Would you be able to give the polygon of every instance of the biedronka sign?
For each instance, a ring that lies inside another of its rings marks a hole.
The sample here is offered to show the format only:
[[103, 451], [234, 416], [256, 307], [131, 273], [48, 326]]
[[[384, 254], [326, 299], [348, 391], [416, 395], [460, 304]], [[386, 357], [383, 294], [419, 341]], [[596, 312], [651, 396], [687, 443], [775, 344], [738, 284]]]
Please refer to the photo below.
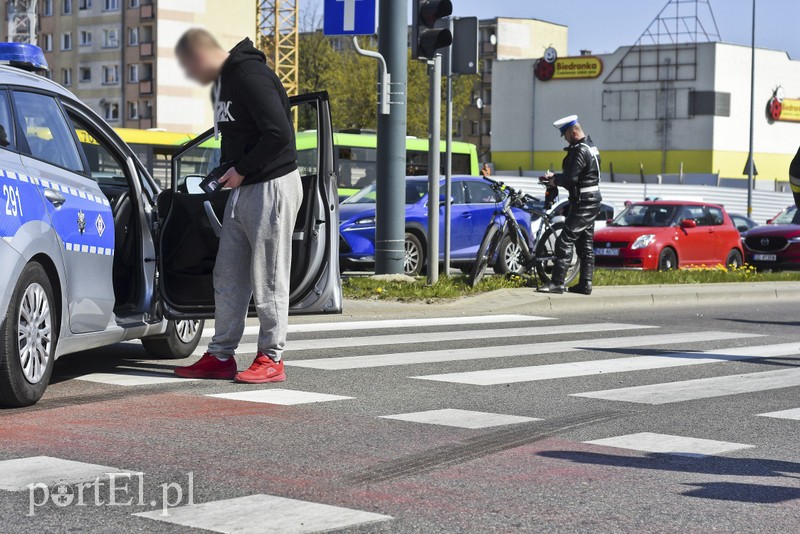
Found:
[[544, 58], [537, 61], [535, 68], [536, 77], [541, 81], [546, 81], [560, 79], [591, 79], [599, 77], [602, 73], [603, 69], [603, 64], [600, 58], [593, 56], [578, 56], [572, 57], [557, 58], [554, 62], [548, 62]]

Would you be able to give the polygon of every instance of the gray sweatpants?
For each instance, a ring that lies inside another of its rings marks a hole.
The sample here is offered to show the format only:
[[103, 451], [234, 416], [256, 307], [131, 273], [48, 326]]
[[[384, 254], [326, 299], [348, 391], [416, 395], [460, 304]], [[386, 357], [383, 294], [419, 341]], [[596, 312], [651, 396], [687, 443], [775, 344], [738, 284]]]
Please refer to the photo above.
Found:
[[233, 356], [243, 334], [250, 298], [254, 298], [260, 325], [258, 349], [276, 361], [280, 359], [285, 346], [288, 326], [292, 237], [297, 215], [302, 203], [303, 192], [299, 171], [294, 171], [286, 175], [263, 183], [243, 186], [233, 190], [226, 207], [218, 253], [214, 271], [215, 307], [215, 333], [207, 351], [221, 357]]

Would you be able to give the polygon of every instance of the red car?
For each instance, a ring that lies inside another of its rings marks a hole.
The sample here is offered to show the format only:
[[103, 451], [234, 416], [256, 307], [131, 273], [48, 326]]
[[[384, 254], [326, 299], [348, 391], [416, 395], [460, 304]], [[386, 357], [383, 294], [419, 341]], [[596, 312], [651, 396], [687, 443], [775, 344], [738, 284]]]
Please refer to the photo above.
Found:
[[760, 269], [786, 270], [790, 269], [795, 270], [800, 269], [800, 214], [796, 207], [792, 206], [781, 212], [768, 226], [757, 227], [749, 231], [744, 241], [746, 255], [748, 263]]
[[604, 228], [597, 231], [594, 240], [597, 267], [651, 270], [668, 270], [690, 266], [743, 265], [743, 253], [740, 234], [722, 206], [695, 202], [677, 201], [650, 201], [632, 204]]

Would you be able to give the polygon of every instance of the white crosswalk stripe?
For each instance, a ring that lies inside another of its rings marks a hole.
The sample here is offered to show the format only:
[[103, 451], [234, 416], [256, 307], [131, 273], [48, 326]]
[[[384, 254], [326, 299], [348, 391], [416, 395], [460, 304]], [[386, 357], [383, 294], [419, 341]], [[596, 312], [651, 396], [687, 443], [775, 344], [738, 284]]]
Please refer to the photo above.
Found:
[[608, 331], [620, 331], [658, 328], [653, 326], [615, 323], [594, 323], [590, 324], [563, 324], [548, 326], [462, 331], [433, 332], [371, 336], [339, 338], [328, 338], [294, 341], [289, 343], [288, 348], [293, 351], [319, 349], [355, 347], [381, 345], [391, 345], [483, 339], [507, 339], [509, 343], [514, 343], [518, 338], [548, 335], [590, 333]]
[[752, 448], [751, 445], [680, 436], [643, 432], [634, 434], [601, 439], [584, 442], [589, 444], [647, 452], [690, 457], [702, 457], [722, 454]]
[[451, 349], [345, 357], [298, 360], [286, 360], [286, 366], [331, 370], [355, 369], [388, 366], [406, 366], [427, 363], [477, 360], [518, 356], [530, 356], [590, 350], [617, 349], [672, 344], [679, 344], [750, 338], [760, 336], [755, 334], [729, 332], [710, 331], [706, 332], [685, 333], [679, 336], [672, 334], [650, 335], [552, 342], [460, 349]]
[[442, 409], [383, 416], [380, 418], [427, 424], [447, 426], [471, 429], [479, 429], [542, 420], [537, 418], [455, 409]]
[[212, 394], [206, 395], [210, 397], [233, 400], [262, 403], [285, 405], [293, 405], [353, 399], [351, 397], [311, 392], [283, 389], [266, 389], [264, 390], [251, 390], [228, 393]]
[[98, 479], [105, 480], [114, 474], [120, 474], [124, 473], [135, 474], [131, 471], [125, 471], [112, 467], [69, 460], [47, 456], [31, 457], [0, 461], [0, 490], [11, 491], [21, 491], [28, 490], [30, 484], [43, 484], [48, 487], [58, 484], [65, 484], [72, 485], [84, 482], [92, 482]]
[[[299, 324], [289, 324], [288, 333], [340, 332], [345, 331], [370, 330], [464, 325], [502, 324], [516, 322], [550, 321], [554, 319], [549, 317], [522, 315], [487, 315], [479, 316], [424, 318], [350, 321], [303, 323]], [[248, 336], [257, 335], [259, 330], [258, 325], [250, 325], [245, 328], [244, 335]], [[202, 335], [203, 338], [212, 338], [215, 332], [215, 328], [205, 328]]]
[[800, 386], [800, 369], [781, 369], [781, 370], [672, 382], [649, 385], [573, 394], [573, 396], [645, 404], [657, 405], [764, 391]]
[[392, 517], [375, 513], [263, 494], [247, 496], [180, 507], [170, 509], [168, 516], [164, 516], [161, 510], [150, 511], [134, 514], [136, 516], [197, 529], [223, 533], [249, 534], [274, 533], [295, 533], [299, 534], [331, 531], [391, 520]]
[[800, 421], [800, 408], [794, 408], [785, 410], [767, 413], [761, 414], [757, 414], [761, 417], [796, 420]]
[[692, 352], [674, 353], [655, 356], [639, 356], [600, 360], [582, 361], [547, 365], [510, 368], [420, 376], [414, 377], [419, 379], [477, 385], [481, 386], [544, 380], [584, 376], [648, 370], [763, 358], [796, 354], [798, 350], [798, 342], [781, 344]]

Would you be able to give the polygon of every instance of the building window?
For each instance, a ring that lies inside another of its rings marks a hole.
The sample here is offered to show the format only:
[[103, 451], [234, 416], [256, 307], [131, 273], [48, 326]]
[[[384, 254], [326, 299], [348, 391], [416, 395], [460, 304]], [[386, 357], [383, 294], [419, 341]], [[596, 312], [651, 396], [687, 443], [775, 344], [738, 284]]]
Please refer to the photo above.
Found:
[[62, 69], [62, 84], [65, 86], [71, 86], [72, 84], [72, 69], [70, 68], [64, 68], [66, 69]]
[[130, 0], [129, 3], [130, 8], [136, 8], [140, 6], [140, 1], [138, 0]]
[[130, 64], [129, 68], [128, 83], [134, 83], [139, 82], [139, 64]]
[[52, 16], [53, 14], [53, 0], [44, 0], [43, 5], [43, 16]]
[[81, 30], [79, 33], [79, 42], [80, 46], [90, 46], [92, 43], [92, 35], [91, 31]]
[[79, 69], [79, 81], [83, 83], [87, 82], [91, 82], [92, 77], [91, 72], [91, 68], [87, 66], [80, 66]]
[[483, 132], [482, 130], [483, 135], [491, 135], [491, 121], [487, 119], [483, 121]]
[[104, 48], [117, 48], [119, 45], [119, 32], [115, 28], [110, 30], [104, 30], [104, 42], [103, 44]]
[[128, 46], [134, 46], [139, 44], [139, 27], [132, 27], [128, 29]]
[[119, 120], [119, 104], [117, 103], [101, 102], [101, 107], [103, 112], [103, 116], [105, 120], [110, 121], [115, 121]]
[[115, 11], [119, 10], [120, 6], [119, 0], [104, 0], [103, 10], [106, 11]]
[[490, 59], [486, 59], [484, 62], [484, 72], [488, 74], [491, 74], [493, 61]]
[[140, 118], [145, 119], [151, 119], [152, 117], [152, 102], [150, 101], [144, 101], [143, 104], [143, 110], [142, 110]]
[[111, 66], [102, 66], [102, 80], [104, 85], [111, 85], [119, 83], [119, 65], [113, 65]]
[[46, 52], [51, 52], [53, 49], [53, 35], [51, 34], [44, 34], [42, 38], [43, 44], [43, 50]]
[[129, 119], [137, 119], [139, 118], [138, 107], [138, 102], [134, 101], [130, 101], [129, 103], [128, 101], [128, 115]]
[[71, 15], [73, 11], [72, 8], [72, 0], [65, 0], [62, 7], [62, 14], [67, 15]]
[[69, 32], [62, 34], [62, 38], [61, 47], [62, 50], [71, 50], [72, 48], [72, 37], [70, 32]]
[[480, 135], [479, 125], [479, 121], [471, 121], [471, 134], [472, 136], [476, 136]]
[[484, 94], [483, 101], [484, 105], [491, 105], [492, 103], [492, 92], [491, 88], [485, 88], [484, 90]]
[[463, 120], [459, 119], [455, 121], [454, 128], [454, 132], [453, 136], [458, 138], [462, 137], [462, 126]]
[[78, 0], [78, 6], [79, 10], [90, 10], [92, 7], [92, 0]]

